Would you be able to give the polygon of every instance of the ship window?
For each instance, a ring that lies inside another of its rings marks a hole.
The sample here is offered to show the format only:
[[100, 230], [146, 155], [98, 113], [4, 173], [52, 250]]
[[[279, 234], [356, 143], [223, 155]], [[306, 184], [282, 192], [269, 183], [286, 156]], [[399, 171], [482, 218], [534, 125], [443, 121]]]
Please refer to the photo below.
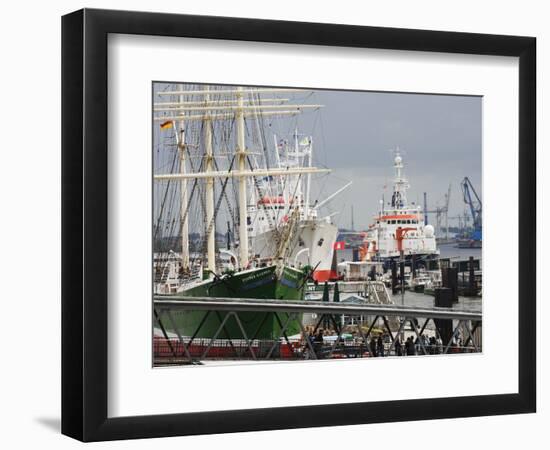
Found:
[[407, 224], [411, 224], [411, 220], [407, 220]]

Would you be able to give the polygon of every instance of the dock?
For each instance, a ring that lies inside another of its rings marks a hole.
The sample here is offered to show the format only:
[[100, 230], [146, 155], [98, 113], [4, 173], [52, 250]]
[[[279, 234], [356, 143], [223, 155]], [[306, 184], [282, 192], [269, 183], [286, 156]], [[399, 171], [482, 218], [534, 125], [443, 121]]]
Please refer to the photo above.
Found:
[[[374, 356], [368, 339], [383, 334], [386, 338], [383, 354], [389, 356], [397, 355], [405, 332], [413, 336], [419, 354], [443, 354], [481, 351], [481, 335], [482, 313], [440, 307], [422, 308], [390, 304], [355, 303], [236, 298], [193, 297], [172, 295], [155, 295], [154, 300], [154, 312], [156, 324], [162, 332], [162, 337], [155, 339], [154, 348], [155, 364], [196, 364], [208, 359], [247, 359], [258, 360], [281, 359], [323, 359]], [[270, 340], [259, 340], [245, 332], [241, 316], [245, 312], [257, 312], [263, 314], [274, 314], [280, 325], [279, 333]], [[173, 315], [177, 311], [204, 311], [204, 319], [189, 337], [176, 327]], [[210, 314], [217, 314], [220, 319], [220, 326], [210, 339], [196, 338], [203, 323]], [[299, 320], [301, 332], [299, 336], [288, 336], [286, 332], [290, 323], [301, 318], [306, 313], [316, 318], [316, 326], [306, 327]], [[221, 339], [228, 320], [234, 320], [243, 334], [239, 338]], [[437, 347], [429, 343], [426, 332], [430, 323], [434, 328], [439, 340]], [[334, 335], [325, 337], [321, 342], [315, 340], [323, 324], [334, 330]], [[456, 339], [460, 335], [466, 338], [462, 345], [456, 346]], [[174, 330], [175, 336], [168, 333], [169, 328]]]

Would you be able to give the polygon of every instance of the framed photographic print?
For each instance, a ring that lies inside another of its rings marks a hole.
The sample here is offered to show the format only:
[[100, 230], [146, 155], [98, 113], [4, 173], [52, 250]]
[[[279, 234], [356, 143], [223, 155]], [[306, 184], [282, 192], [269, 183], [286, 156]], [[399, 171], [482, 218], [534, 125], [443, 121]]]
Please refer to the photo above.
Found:
[[84, 441], [91, 441], [535, 412], [535, 167], [535, 38], [523, 37], [86, 9], [62, 17], [63, 168], [62, 433]]

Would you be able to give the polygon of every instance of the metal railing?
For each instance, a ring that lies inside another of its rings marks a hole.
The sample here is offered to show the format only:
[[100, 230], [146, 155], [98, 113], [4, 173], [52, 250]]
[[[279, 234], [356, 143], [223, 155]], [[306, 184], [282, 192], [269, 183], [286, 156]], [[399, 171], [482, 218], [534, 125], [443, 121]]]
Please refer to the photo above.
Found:
[[[174, 363], [193, 363], [208, 359], [310, 359], [374, 357], [381, 353], [385, 356], [416, 355], [427, 355], [480, 352], [480, 339], [475, 338], [476, 331], [481, 331], [481, 313], [443, 308], [420, 308], [395, 305], [352, 304], [325, 302], [198, 297], [155, 296], [154, 303], [155, 321], [163, 336], [154, 338], [153, 347], [155, 364]], [[279, 324], [271, 339], [256, 339], [256, 335], [248, 335], [241, 315], [252, 311], [272, 314]], [[201, 311], [205, 314], [194, 330], [179, 330], [172, 313], [179, 310]], [[220, 319], [217, 329], [209, 338], [198, 337], [207, 317], [213, 313]], [[305, 327], [302, 322], [303, 313], [316, 313], [316, 326]], [[229, 319], [235, 322], [240, 333], [238, 338], [230, 338], [226, 328]], [[290, 339], [286, 334], [291, 323], [300, 326], [300, 339]], [[385, 339], [381, 349], [372, 337], [382, 335]], [[356, 317], [358, 322], [352, 326], [346, 324], [345, 318]], [[323, 336], [319, 328], [326, 328], [332, 336]], [[427, 330], [431, 323], [432, 342], [427, 336]], [[405, 333], [410, 334], [406, 348], [403, 341]], [[168, 330], [173, 330], [177, 337], [168, 337]], [[458, 336], [464, 338], [463, 345], [457, 345]], [[442, 332], [440, 327], [444, 321], [446, 332]], [[224, 334], [228, 338], [220, 339]]]

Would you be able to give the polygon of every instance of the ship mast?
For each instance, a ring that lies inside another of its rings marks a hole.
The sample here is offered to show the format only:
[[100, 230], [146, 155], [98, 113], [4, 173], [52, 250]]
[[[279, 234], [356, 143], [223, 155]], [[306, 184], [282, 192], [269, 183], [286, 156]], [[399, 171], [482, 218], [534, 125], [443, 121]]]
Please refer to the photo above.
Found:
[[[249, 252], [248, 245], [248, 229], [247, 218], [246, 177], [241, 175], [239, 179], [239, 187], [238, 191], [239, 205], [239, 236], [240, 264], [241, 268], [246, 268], [248, 265]], [[245, 141], [245, 135], [243, 89], [242, 87], [237, 87], [237, 108], [235, 113], [237, 128], [237, 145], [236, 154], [238, 158], [238, 167], [241, 174], [245, 171], [246, 156]]]
[[[185, 212], [188, 199], [187, 190], [187, 180], [184, 178], [181, 179], [181, 200], [180, 212], [182, 244], [181, 251], [182, 265], [183, 269], [189, 269], [189, 232], [188, 221]], [[186, 159], [185, 136], [185, 124], [183, 118], [179, 123], [179, 129], [175, 130], [176, 138], [180, 156], [180, 174], [186, 174]], [[180, 94], [179, 98], [180, 102], [184, 102], [184, 96]]]
[[[306, 220], [309, 219], [310, 207], [310, 193], [311, 177], [311, 173], [308, 173], [306, 181], [306, 192], [304, 210], [304, 215]], [[308, 159], [308, 167], [312, 167], [312, 148], [313, 150], [312, 137], [308, 141], [307, 155]]]
[[394, 181], [394, 191], [393, 191], [391, 204], [393, 208], [397, 209], [401, 209], [407, 205], [406, 195], [406, 191], [408, 188], [408, 181], [403, 176], [402, 171], [404, 166], [403, 165], [402, 159], [399, 148], [396, 148], [395, 152], [394, 165], [396, 175]]
[[[206, 213], [207, 253], [208, 269], [211, 275], [216, 272], [215, 247], [215, 228], [214, 205], [214, 178], [209, 176], [206, 180], [205, 193]], [[205, 171], [207, 174], [213, 171], [212, 123], [208, 110], [207, 109], [204, 122], [205, 130]], [[204, 99], [207, 105], [210, 101], [209, 86], [206, 86], [206, 92]]]

